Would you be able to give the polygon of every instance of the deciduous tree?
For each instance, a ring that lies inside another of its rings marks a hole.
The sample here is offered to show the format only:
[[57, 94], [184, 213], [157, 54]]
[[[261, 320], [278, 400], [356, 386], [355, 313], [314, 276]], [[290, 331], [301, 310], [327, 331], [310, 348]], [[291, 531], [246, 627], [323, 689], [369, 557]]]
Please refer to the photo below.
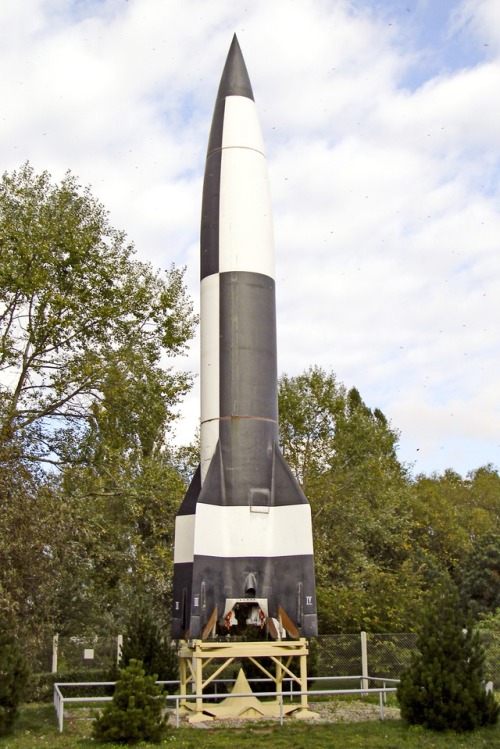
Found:
[[183, 282], [183, 271], [171, 267], [165, 275], [134, 259], [133, 248], [124, 235], [111, 226], [104, 207], [68, 173], [59, 185], [53, 183], [47, 171], [37, 175], [27, 163], [19, 171], [3, 175], [0, 184], [0, 501], [3, 521], [0, 528], [0, 609], [12, 613], [21, 628], [31, 627], [32, 640], [42, 633], [112, 629], [122, 621], [138, 588], [164, 613], [168, 610], [174, 509], [185, 488], [170, 455], [167, 438], [180, 400], [190, 386], [190, 377], [167, 366], [168, 358], [182, 353], [193, 332], [196, 320]]
[[[172, 267], [165, 276], [133, 258], [133, 248], [122, 232], [113, 228], [101, 203], [68, 172], [60, 184], [53, 184], [47, 171], [37, 175], [28, 163], [18, 171], [3, 175], [0, 185], [0, 434], [3, 441], [19, 436], [25, 440], [25, 453], [32, 459], [57, 461], [61, 430], [73, 430], [87, 422], [90, 412], [99, 412], [103, 390], [108, 388], [108, 406], [112, 401], [111, 387], [124, 388], [136, 399], [154, 383], [159, 401], [169, 412], [188, 387], [187, 378], [161, 368], [161, 358], [182, 352], [193, 331], [195, 321], [183, 282], [183, 272]], [[143, 450], [150, 449], [147, 433], [143, 430]], [[122, 416], [120, 427], [126, 429], [126, 418]]]
[[[280, 432], [284, 455], [303, 487], [312, 507], [320, 628], [322, 632], [358, 629], [400, 628], [408, 618], [404, 614], [405, 603], [400, 596], [381, 596], [379, 591], [395, 589], [402, 585], [418, 598], [419, 585], [415, 574], [413, 589], [404, 576], [410, 573], [411, 565], [404, 566], [410, 551], [409, 540], [410, 518], [408, 501], [409, 483], [406, 470], [397, 459], [398, 435], [379, 409], [368, 409], [355, 387], [349, 391], [332, 374], [317, 368], [311, 368], [298, 377], [281, 377], [279, 393]], [[413, 598], [406, 611], [414, 611]]]

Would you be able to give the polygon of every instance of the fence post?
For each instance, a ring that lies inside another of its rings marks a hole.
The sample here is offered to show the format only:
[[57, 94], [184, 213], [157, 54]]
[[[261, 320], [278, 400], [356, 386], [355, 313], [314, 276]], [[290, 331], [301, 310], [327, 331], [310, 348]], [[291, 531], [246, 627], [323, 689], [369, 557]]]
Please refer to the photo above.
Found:
[[117, 652], [116, 650], [117, 666], [119, 667], [121, 659], [123, 643], [123, 635], [119, 634], [118, 636], [117, 634]]
[[361, 631], [361, 652], [362, 678], [361, 689], [369, 689], [368, 672], [368, 665], [367, 642], [367, 636], [365, 631]]
[[58, 634], [54, 634], [52, 642], [52, 662], [51, 673], [57, 673], [58, 665]]

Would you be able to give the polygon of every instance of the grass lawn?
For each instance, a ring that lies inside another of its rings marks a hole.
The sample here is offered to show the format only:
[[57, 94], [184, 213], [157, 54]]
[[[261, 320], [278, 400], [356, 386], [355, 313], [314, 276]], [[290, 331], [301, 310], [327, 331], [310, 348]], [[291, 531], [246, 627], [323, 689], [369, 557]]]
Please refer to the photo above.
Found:
[[[250, 722], [242, 728], [213, 727], [207, 728], [185, 727], [171, 730], [161, 745], [183, 749], [253, 749], [260, 745], [283, 749], [500, 749], [500, 725], [468, 734], [438, 733], [426, 731], [418, 727], [406, 727], [399, 719], [358, 723], [330, 723], [286, 722], [283, 727], [276, 723]], [[11, 736], [0, 738], [0, 749], [67, 749], [93, 747], [116, 747], [124, 745], [110, 744], [97, 744], [91, 737], [91, 715], [89, 710], [73, 708], [65, 720], [64, 732], [59, 734], [53, 705], [26, 705], [22, 710]], [[151, 744], [140, 744], [141, 748], [159, 746]]]

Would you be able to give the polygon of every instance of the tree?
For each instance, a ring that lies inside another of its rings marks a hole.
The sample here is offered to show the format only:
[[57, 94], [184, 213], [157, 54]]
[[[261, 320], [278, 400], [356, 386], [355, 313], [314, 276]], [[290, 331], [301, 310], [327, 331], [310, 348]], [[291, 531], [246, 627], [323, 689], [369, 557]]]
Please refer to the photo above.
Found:
[[151, 607], [141, 600], [134, 608], [126, 624], [124, 634], [120, 664], [126, 667], [132, 660], [141, 661], [145, 671], [149, 675], [156, 674], [158, 679], [166, 681], [178, 679], [178, 660], [177, 651], [171, 647], [170, 632], [166, 630], [164, 625], [162, 629], [155, 620]]
[[98, 741], [134, 744], [141, 741], [148, 741], [154, 743], [159, 743], [165, 734], [167, 729], [166, 719], [162, 718], [163, 702], [161, 698], [163, 691], [162, 687], [155, 684], [157, 675], [147, 677], [140, 661], [132, 660], [128, 666], [120, 671], [120, 676], [116, 684], [112, 701], [94, 722], [93, 729], [94, 736]]
[[[280, 435], [284, 456], [303, 487], [312, 508], [319, 622], [321, 632], [351, 631], [355, 629], [399, 629], [412, 619], [419, 595], [420, 577], [407, 563], [410, 547], [409, 481], [406, 470], [397, 460], [398, 435], [379, 409], [368, 409], [355, 387], [348, 391], [333, 375], [314, 366], [297, 377], [282, 376], [279, 386]], [[396, 591], [402, 587], [409, 593], [405, 601]], [[381, 591], [394, 590], [394, 595], [379, 595]]]
[[18, 714], [18, 710], [28, 678], [28, 670], [26, 662], [18, 647], [13, 635], [7, 630], [5, 624], [0, 624], [0, 736], [4, 735], [10, 731]]
[[491, 464], [487, 464], [475, 470], [469, 472], [466, 481], [470, 488], [469, 495], [469, 512], [468, 516], [472, 539], [476, 539], [489, 532], [498, 532], [498, 520], [500, 513], [500, 476], [498, 470]]
[[319, 367], [311, 367], [296, 378], [283, 374], [279, 381], [279, 434], [282, 451], [290, 467], [305, 491], [309, 492], [310, 484], [328, 468], [331, 458], [335, 451], [334, 443], [337, 420], [345, 406], [345, 387], [337, 381], [333, 373], [328, 374]]
[[[101, 404], [106, 389], [108, 408], [113, 404], [113, 389], [123, 388], [135, 399], [155, 389], [156, 418], [172, 419], [172, 408], [190, 384], [186, 376], [161, 369], [161, 357], [181, 353], [193, 332], [195, 319], [183, 285], [183, 272], [172, 267], [164, 278], [147, 264], [133, 259], [133, 248], [123, 233], [111, 227], [104, 207], [91, 195], [89, 188], [83, 190], [69, 172], [59, 186], [53, 184], [47, 171], [37, 176], [28, 163], [17, 172], [5, 173], [0, 184], [0, 244], [2, 251], [0, 275], [0, 438], [5, 442], [17, 437], [24, 441], [25, 453], [33, 460], [57, 461], [70, 433], [87, 429], [89, 414], [105, 422]], [[142, 430], [142, 450], [152, 449], [147, 428]], [[122, 415], [119, 428], [127, 430], [127, 417]]]
[[478, 727], [495, 723], [497, 719], [499, 708], [492, 693], [485, 692], [483, 680], [484, 654], [477, 633], [471, 629], [471, 622], [463, 616], [457, 591], [450, 584], [437, 589], [428, 607], [417, 642], [418, 651], [407, 671], [402, 674], [397, 694], [401, 707], [402, 718], [411, 724], [417, 724], [436, 730], [471, 731]]
[[500, 533], [489, 532], [479, 538], [474, 544], [460, 571], [460, 593], [464, 607], [469, 610], [474, 617], [483, 614], [493, 613], [500, 608]]
[[[134, 594], [140, 588], [163, 614], [169, 606], [174, 509], [185, 488], [165, 443], [180, 399], [190, 386], [190, 377], [164, 367], [165, 358], [182, 353], [196, 322], [183, 284], [183, 272], [172, 267], [165, 276], [133, 258], [133, 249], [123, 233], [111, 228], [103, 206], [69, 174], [56, 186], [46, 172], [37, 176], [27, 163], [20, 171], [3, 175], [0, 185], [0, 505], [0, 609], [14, 616], [20, 628], [35, 641], [45, 633], [110, 629], [123, 622]], [[57, 472], [45, 470], [50, 463], [57, 466]]]
[[[449, 468], [441, 474], [434, 473], [430, 476], [419, 475], [414, 482], [411, 493], [412, 535], [413, 557], [420, 557], [422, 564], [426, 566], [431, 577], [450, 574], [463, 590], [464, 604], [467, 597], [472, 601], [472, 611], [474, 615], [487, 610], [487, 596], [492, 595], [491, 606], [495, 607], [495, 570], [498, 565], [495, 561], [494, 537], [498, 536], [498, 519], [500, 512], [500, 477], [492, 465], [487, 465], [469, 473], [465, 479]], [[485, 548], [481, 539], [489, 535], [490, 541], [484, 541]], [[428, 583], [432, 585], [434, 580], [429, 579]], [[477, 594], [477, 607], [474, 601]], [[483, 603], [479, 600], [485, 596]]]
[[23, 458], [21, 447], [12, 443], [7, 446], [0, 444], [0, 619], [8, 618], [23, 643], [23, 650], [32, 659], [42, 638], [47, 635], [47, 624], [52, 619], [59, 567], [58, 552], [66, 544], [71, 545], [72, 520], [63, 510], [60, 499], [52, 489], [50, 478]]
[[448, 468], [442, 475], [434, 474], [430, 476], [421, 475], [417, 477], [412, 495], [413, 538], [416, 545], [437, 560], [444, 571], [451, 572], [464, 559], [470, 548], [469, 515], [469, 488], [460, 475]]
[[146, 457], [105, 450], [106, 459], [101, 462], [66, 467], [58, 478], [60, 494], [65, 510], [72, 519], [73, 532], [66, 545], [56, 553], [61, 563], [59, 574], [51, 583], [56, 594], [53, 616], [59, 633], [80, 634], [88, 631], [97, 632], [122, 631], [136, 605], [137, 600], [145, 601], [155, 621], [168, 622], [170, 617], [175, 513], [185, 491], [185, 485], [165, 450]]
[[[179, 399], [189, 386], [189, 377], [164, 369], [162, 357], [180, 354], [192, 333], [195, 320], [184, 289], [182, 272], [171, 268], [164, 279], [146, 264], [135, 261], [123, 234], [110, 227], [104, 208], [68, 174], [60, 185], [53, 185], [47, 172], [37, 176], [27, 164], [18, 173], [4, 174], [0, 186], [0, 439], [0, 610], [14, 617], [29, 650], [53, 631], [79, 633], [120, 627], [136, 591], [141, 589], [164, 616], [169, 607], [174, 506], [185, 488], [170, 459], [165, 442]], [[59, 473], [45, 472], [38, 467], [56, 463]]]
[[485, 663], [485, 668], [486, 678], [498, 684], [498, 673], [500, 661], [500, 607], [494, 611], [480, 617], [477, 627], [480, 633], [482, 641], [484, 645], [486, 654]]

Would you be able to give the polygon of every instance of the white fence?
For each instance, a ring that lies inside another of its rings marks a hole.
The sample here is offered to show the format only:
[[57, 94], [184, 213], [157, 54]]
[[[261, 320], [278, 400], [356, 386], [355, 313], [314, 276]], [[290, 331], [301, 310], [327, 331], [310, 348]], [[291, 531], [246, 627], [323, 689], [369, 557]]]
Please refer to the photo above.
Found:
[[[378, 693], [379, 697], [380, 720], [384, 720], [384, 706], [386, 702], [387, 694], [396, 692], [396, 685], [399, 680], [383, 679], [361, 675], [355, 676], [327, 677], [308, 678], [308, 682], [331, 681], [360, 681], [360, 687], [349, 689], [316, 689], [305, 692], [292, 689], [291, 679], [283, 680], [289, 682], [289, 688], [278, 692], [252, 692], [253, 697], [277, 698], [279, 703], [279, 721], [283, 725], [283, 698], [287, 697], [291, 700], [304, 694], [309, 697], [320, 696], [353, 695], [367, 696]], [[57, 716], [59, 731], [63, 732], [64, 718], [64, 706], [70, 704], [82, 704], [112, 702], [113, 696], [101, 696], [68, 697], [61, 691], [70, 688], [86, 688], [90, 687], [101, 688], [114, 686], [116, 682], [83, 682], [79, 683], [54, 683], [54, 704]], [[175, 703], [176, 728], [180, 723], [180, 702], [200, 700], [221, 700], [221, 694], [213, 694], [165, 695], [166, 703]], [[179, 687], [179, 681], [156, 681], [159, 685]], [[248, 698], [248, 693], [238, 693], [230, 692], [231, 698]], [[214, 684], [220, 683], [235, 682], [234, 678], [229, 680], [215, 680]], [[382, 682], [382, 686], [376, 687], [369, 686], [369, 682]], [[268, 679], [248, 679], [252, 682], [271, 681]], [[388, 682], [394, 686], [387, 686]]]

